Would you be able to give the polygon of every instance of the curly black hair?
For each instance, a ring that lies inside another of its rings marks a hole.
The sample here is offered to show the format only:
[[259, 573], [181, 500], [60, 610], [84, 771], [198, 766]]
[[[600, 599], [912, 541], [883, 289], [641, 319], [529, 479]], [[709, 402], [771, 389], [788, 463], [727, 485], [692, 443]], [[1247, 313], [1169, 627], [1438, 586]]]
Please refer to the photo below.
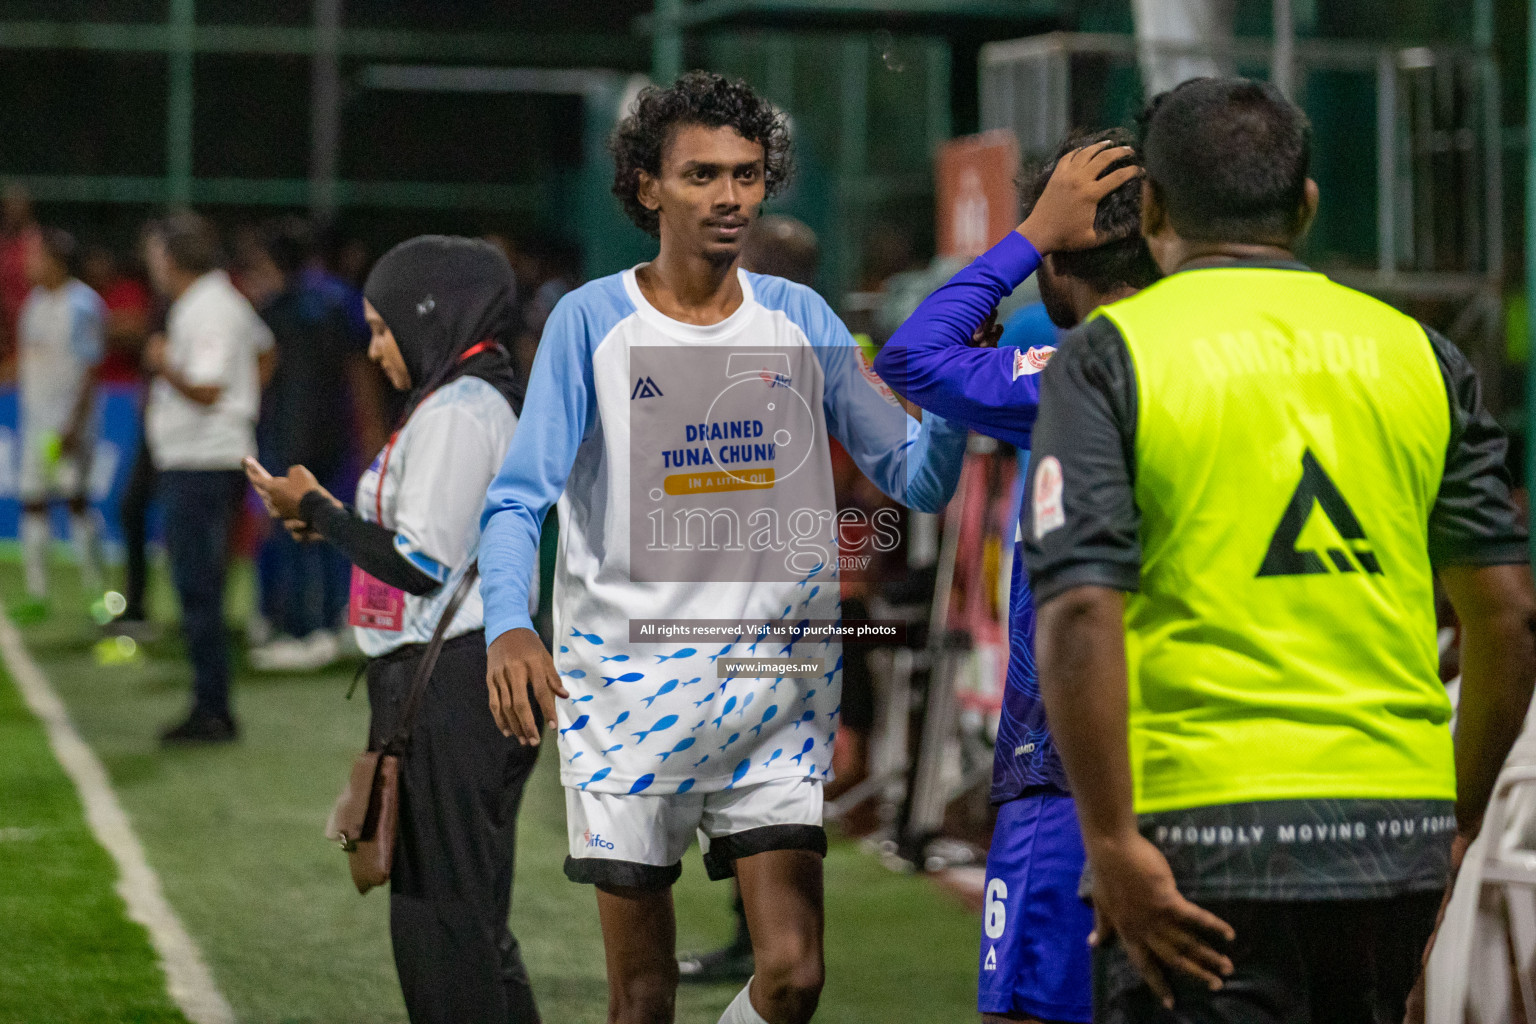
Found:
[[746, 139], [764, 146], [766, 196], [770, 198], [784, 190], [792, 173], [791, 148], [787, 117], [769, 101], [755, 93], [745, 82], [698, 69], [684, 75], [669, 89], [651, 86], [641, 91], [629, 113], [621, 120], [607, 141], [616, 165], [612, 190], [633, 222], [653, 237], [659, 237], [659, 215], [639, 202], [640, 171], [659, 177], [663, 151], [675, 128], [682, 125], [700, 125], [711, 128], [730, 126]]

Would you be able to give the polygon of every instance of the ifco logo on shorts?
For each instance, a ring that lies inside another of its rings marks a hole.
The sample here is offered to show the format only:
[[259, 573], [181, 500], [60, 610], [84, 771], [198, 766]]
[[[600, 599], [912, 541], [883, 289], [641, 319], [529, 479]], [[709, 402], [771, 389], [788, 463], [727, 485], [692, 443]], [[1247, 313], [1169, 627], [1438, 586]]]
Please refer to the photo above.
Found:
[[600, 834], [594, 834], [589, 830], [585, 830], [583, 836], [586, 846], [589, 848], [595, 847], [608, 850], [614, 850], [614, 844], [603, 839]]

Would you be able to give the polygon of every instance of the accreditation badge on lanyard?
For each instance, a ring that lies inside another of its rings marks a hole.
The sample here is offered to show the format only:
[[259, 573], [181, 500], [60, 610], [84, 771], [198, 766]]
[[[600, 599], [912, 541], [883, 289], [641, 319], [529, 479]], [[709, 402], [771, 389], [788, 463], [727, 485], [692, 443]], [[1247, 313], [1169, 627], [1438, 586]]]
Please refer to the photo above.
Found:
[[[402, 590], [382, 582], [354, 565], [351, 574], [348, 621], [352, 626], [397, 633], [403, 629], [405, 595]], [[395, 430], [380, 456], [375, 497], [375, 522], [382, 525], [382, 498], [390, 457], [399, 437], [400, 430]], [[495, 341], [485, 340], [471, 347], [459, 356], [460, 363], [496, 346]], [[430, 397], [430, 392], [418, 406]]]
[[[403, 591], [380, 581], [354, 564], [351, 571], [348, 620], [351, 626], [390, 632], [400, 632], [403, 628], [405, 596]], [[375, 522], [382, 524], [382, 496], [389, 460], [399, 435], [398, 429], [391, 436], [378, 461], [375, 502], [376, 515]]]

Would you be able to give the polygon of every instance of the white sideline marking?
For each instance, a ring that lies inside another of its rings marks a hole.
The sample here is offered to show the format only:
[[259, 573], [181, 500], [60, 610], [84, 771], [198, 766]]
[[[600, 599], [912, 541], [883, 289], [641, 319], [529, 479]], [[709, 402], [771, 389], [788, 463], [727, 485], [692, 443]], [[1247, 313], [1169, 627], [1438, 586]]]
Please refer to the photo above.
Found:
[[29, 653], [13, 623], [0, 612], [0, 655], [28, 706], [46, 728], [53, 754], [71, 779], [83, 803], [86, 819], [98, 843], [114, 858], [120, 875], [115, 888], [126, 904], [128, 917], [145, 927], [165, 974], [168, 994], [191, 1024], [235, 1024], [234, 1011], [217, 987], [197, 945], [165, 899], [158, 877], [150, 866], [142, 846], [112, 788], [103, 765], [75, 729], [63, 703]]

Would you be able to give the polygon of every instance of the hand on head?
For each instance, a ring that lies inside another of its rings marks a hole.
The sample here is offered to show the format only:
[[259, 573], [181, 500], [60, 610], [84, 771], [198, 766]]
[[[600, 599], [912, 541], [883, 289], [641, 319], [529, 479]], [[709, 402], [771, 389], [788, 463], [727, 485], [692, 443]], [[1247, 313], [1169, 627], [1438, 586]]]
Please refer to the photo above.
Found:
[[1115, 240], [1101, 235], [1094, 227], [1099, 202], [1117, 188], [1141, 174], [1141, 168], [1133, 165], [1105, 173], [1106, 168], [1134, 154], [1132, 148], [1101, 142], [1078, 149], [1062, 157], [1029, 217], [1016, 229], [1043, 255], [1053, 252], [1091, 248]]

